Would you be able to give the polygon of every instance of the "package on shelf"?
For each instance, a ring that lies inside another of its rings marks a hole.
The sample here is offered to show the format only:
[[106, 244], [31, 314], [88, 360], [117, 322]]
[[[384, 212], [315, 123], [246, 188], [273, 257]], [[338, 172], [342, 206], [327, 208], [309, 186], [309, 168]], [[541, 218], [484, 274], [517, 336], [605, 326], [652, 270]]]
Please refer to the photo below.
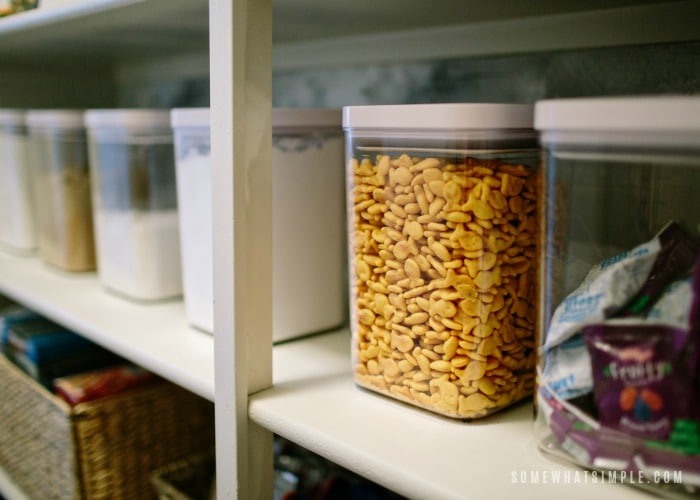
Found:
[[122, 360], [118, 356], [83, 337], [25, 308], [14, 306], [0, 312], [0, 344], [4, 355], [17, 366], [48, 389], [52, 391], [55, 378], [116, 364]]
[[102, 110], [88, 110], [85, 114], [85, 123], [88, 130], [89, 152], [92, 177], [93, 201], [100, 281], [106, 289], [130, 298], [145, 301], [171, 299], [182, 295], [179, 228], [172, 131], [170, 127], [168, 111], [155, 109], [106, 109]]
[[[672, 494], [686, 494], [700, 489], [700, 356], [700, 221], [695, 200], [700, 178], [700, 152], [698, 148], [700, 99], [680, 96], [630, 97], [549, 100], [537, 102], [535, 122], [545, 153], [542, 164], [544, 184], [543, 234], [547, 235], [540, 254], [543, 277], [540, 300], [542, 305], [536, 427], [537, 441], [543, 450], [571, 462], [610, 473], [642, 474], [649, 478], [645, 487]], [[652, 480], [673, 475], [681, 481]]]
[[531, 106], [494, 103], [345, 107], [344, 122], [348, 142], [347, 159], [352, 348], [354, 378], [360, 386], [453, 418], [470, 419], [486, 416], [532, 394], [534, 385], [537, 279], [536, 255], [539, 235], [537, 218], [538, 188], [537, 165], [538, 151]]
[[[273, 242], [272, 257], [273, 279], [273, 341], [280, 341], [341, 326], [346, 318], [346, 288], [343, 141], [340, 110], [274, 108], [272, 112], [272, 140]], [[212, 246], [212, 173], [209, 126], [210, 114], [208, 108], [172, 109], [171, 121], [175, 134], [178, 192], [180, 211], [184, 297], [188, 319], [193, 325], [206, 331], [213, 331]]]
[[28, 110], [26, 117], [30, 141], [30, 162], [32, 170], [40, 255], [46, 263], [67, 271], [90, 271], [96, 268], [93, 229], [93, 219], [90, 186], [90, 174], [88, 162], [86, 137], [81, 110]]
[[37, 229], [34, 203], [32, 189], [32, 180], [29, 159], [29, 148], [25, 114], [24, 110], [0, 109], [0, 215], [0, 243], [10, 250], [24, 254], [35, 251], [37, 243]]

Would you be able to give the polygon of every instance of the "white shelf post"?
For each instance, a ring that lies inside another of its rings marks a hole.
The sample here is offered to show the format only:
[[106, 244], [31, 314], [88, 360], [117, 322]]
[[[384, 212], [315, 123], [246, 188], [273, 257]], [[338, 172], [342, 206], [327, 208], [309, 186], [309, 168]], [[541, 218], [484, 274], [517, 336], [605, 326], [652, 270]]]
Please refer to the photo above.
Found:
[[210, 26], [211, 122], [212, 128], [214, 257], [215, 331], [214, 335], [215, 357], [217, 492], [219, 498], [272, 498], [272, 433], [248, 421], [248, 395], [272, 385], [272, 297], [271, 138], [271, 0], [209, 0]]

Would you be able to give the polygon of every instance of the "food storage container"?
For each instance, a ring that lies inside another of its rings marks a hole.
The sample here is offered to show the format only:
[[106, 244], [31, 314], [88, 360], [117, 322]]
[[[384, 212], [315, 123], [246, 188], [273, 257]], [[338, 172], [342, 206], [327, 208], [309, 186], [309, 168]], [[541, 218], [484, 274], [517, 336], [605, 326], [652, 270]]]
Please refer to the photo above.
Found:
[[642, 474], [651, 486], [674, 487], [675, 480], [663, 481], [681, 471], [680, 489], [700, 486], [700, 416], [698, 374], [698, 334], [700, 271], [697, 261], [700, 236], [700, 100], [696, 97], [649, 96], [547, 100], [536, 103], [535, 122], [546, 155], [542, 165], [544, 206], [542, 224], [545, 239], [542, 253], [541, 326], [536, 429], [541, 448], [571, 462], [616, 474]]
[[191, 325], [207, 332], [213, 332], [213, 269], [212, 214], [212, 173], [210, 142], [210, 114], [208, 108], [183, 108], [171, 110], [171, 124], [174, 132], [177, 191], [179, 209], [182, 281], [186, 316]]
[[[272, 109], [273, 279], [273, 341], [280, 341], [340, 326], [346, 321], [346, 291], [343, 141], [340, 110], [316, 109], [280, 109]], [[191, 324], [212, 332], [213, 314], [212, 284], [211, 183], [211, 162], [209, 146], [209, 111], [205, 109], [178, 109], [172, 111], [172, 123], [175, 130], [177, 156], [178, 194], [181, 206], [182, 245], [186, 310]]]
[[7, 109], [1, 109], [0, 114], [0, 215], [0, 242], [9, 250], [21, 253], [31, 253], [36, 247], [37, 238], [29, 159], [28, 138], [24, 111]]
[[38, 229], [38, 239], [41, 257], [46, 263], [67, 271], [87, 271], [96, 269], [90, 189], [90, 172], [88, 162], [85, 130], [83, 125], [82, 110], [29, 110], [26, 116], [30, 140], [30, 155]]
[[537, 143], [532, 124], [532, 106], [496, 103], [463, 103], [345, 107], [343, 121], [346, 133], [352, 353], [355, 382], [360, 386], [455, 419], [475, 419], [496, 411], [532, 394], [534, 386], [537, 283], [538, 208]]
[[99, 278], [106, 289], [132, 299], [147, 301], [168, 299], [181, 296], [182, 288], [177, 193], [172, 131], [167, 110], [149, 109], [113, 109], [109, 110], [90, 110], [85, 113], [85, 123], [88, 130], [90, 160], [93, 178], [93, 195]]

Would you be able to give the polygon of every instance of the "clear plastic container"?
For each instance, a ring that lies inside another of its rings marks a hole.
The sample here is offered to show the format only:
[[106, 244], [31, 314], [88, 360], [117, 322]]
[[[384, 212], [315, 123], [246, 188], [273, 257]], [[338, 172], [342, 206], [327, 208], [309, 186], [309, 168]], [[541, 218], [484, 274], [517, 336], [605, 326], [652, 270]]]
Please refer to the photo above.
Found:
[[29, 154], [28, 137], [24, 111], [4, 109], [0, 111], [0, 215], [0, 243], [4, 244], [8, 250], [21, 253], [32, 253], [37, 245], [37, 239]]
[[[346, 320], [346, 284], [343, 140], [340, 110], [314, 109], [272, 109], [273, 228], [273, 340], [277, 342], [341, 326]], [[175, 130], [177, 156], [178, 194], [180, 199], [186, 312], [191, 324], [211, 332], [213, 320], [211, 205], [211, 163], [209, 145], [209, 114], [207, 109], [178, 109], [172, 111], [172, 123]]]
[[93, 198], [98, 259], [98, 273], [101, 282], [106, 289], [132, 299], [147, 301], [171, 299], [182, 295], [180, 244], [173, 137], [168, 111], [152, 109], [115, 109], [111, 110], [90, 110], [85, 113], [85, 123], [88, 129], [90, 160], [93, 178]]
[[183, 108], [171, 110], [171, 123], [175, 136], [176, 175], [180, 222], [180, 236], [182, 267], [183, 290], [186, 316], [190, 324], [209, 333], [213, 333], [213, 265], [212, 200], [212, 179], [210, 121], [210, 113], [208, 108]]
[[[700, 271], [696, 264], [700, 240], [700, 101], [697, 97], [657, 96], [566, 99], [542, 101], [536, 104], [535, 121], [546, 154], [543, 169], [545, 202], [542, 223], [546, 237], [542, 253], [541, 327], [536, 428], [540, 448], [573, 463], [619, 475], [623, 471], [649, 480], [636, 482], [643, 487], [681, 490], [700, 487], [700, 418], [698, 374], [698, 300], [693, 298], [700, 292]], [[676, 484], [679, 470], [683, 480]]]
[[90, 192], [90, 173], [87, 154], [86, 137], [81, 110], [29, 110], [26, 116], [30, 139], [30, 161], [32, 169], [40, 255], [46, 263], [67, 271], [85, 271], [94, 270], [96, 265], [95, 258], [91, 199]]
[[345, 107], [343, 122], [346, 132], [352, 348], [354, 377], [359, 386], [456, 419], [474, 419], [490, 414], [534, 393], [538, 222], [537, 140], [532, 125], [532, 106], [494, 103], [472, 103]]

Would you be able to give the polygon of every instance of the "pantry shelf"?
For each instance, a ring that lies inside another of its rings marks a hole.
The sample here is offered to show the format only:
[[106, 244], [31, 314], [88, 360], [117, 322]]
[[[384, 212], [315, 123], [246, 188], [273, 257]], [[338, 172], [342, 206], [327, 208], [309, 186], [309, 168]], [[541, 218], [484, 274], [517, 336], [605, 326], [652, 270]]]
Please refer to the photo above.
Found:
[[208, 49], [208, 0], [65, 0], [52, 2], [46, 2], [47, 6], [9, 16], [0, 20], [0, 55], [6, 62], [15, 59], [22, 61], [50, 61], [55, 64], [66, 60], [75, 62], [77, 57], [140, 58]]
[[353, 381], [350, 364], [350, 333], [346, 329], [276, 346], [273, 350], [274, 387], [250, 396], [249, 417], [258, 424], [390, 489], [411, 498], [450, 499], [458, 500], [488, 498], [591, 498], [593, 494], [606, 498], [638, 498], [646, 496], [634, 489], [608, 483], [585, 481], [583, 471], [554, 461], [539, 452], [533, 433], [533, 411], [531, 403], [527, 401], [484, 419], [471, 422], [453, 421], [358, 388]]
[[214, 401], [214, 345], [212, 336], [187, 326], [183, 302], [178, 300], [148, 304], [137, 303], [108, 293], [101, 286], [95, 273], [67, 273], [47, 267], [38, 257], [18, 257], [0, 251], [0, 293], [73, 330], [112, 351], [210, 401]]

